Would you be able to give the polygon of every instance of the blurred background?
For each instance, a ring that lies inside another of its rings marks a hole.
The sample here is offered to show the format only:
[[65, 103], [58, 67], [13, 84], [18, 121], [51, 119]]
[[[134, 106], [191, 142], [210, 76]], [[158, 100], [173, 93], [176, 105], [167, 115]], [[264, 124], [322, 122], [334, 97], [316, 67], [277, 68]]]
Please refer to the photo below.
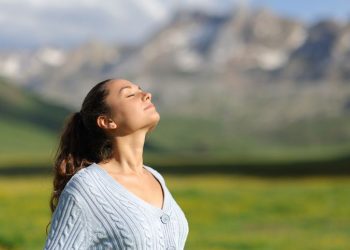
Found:
[[150, 92], [161, 118], [157, 128], [149, 135], [145, 144], [144, 163], [156, 169], [164, 175], [168, 187], [188, 218], [190, 229], [185, 249], [218, 250], [234, 249], [243, 250], [305, 249], [330, 250], [350, 249], [350, 175], [350, 4], [347, 0], [303, 1], [252, 0], [248, 1], [222, 0], [73, 0], [69, 1], [57, 0], [0, 0], [0, 249], [42, 249], [46, 237], [45, 228], [50, 219], [49, 196], [52, 190], [51, 168], [61, 129], [67, 116], [72, 112], [78, 111], [85, 95], [96, 83], [108, 78], [126, 78]]

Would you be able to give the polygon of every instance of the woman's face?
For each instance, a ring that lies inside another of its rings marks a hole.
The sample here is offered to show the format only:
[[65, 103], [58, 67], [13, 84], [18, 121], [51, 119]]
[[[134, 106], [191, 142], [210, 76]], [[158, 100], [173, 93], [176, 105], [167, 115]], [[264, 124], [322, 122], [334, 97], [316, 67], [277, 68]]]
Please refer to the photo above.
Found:
[[[140, 129], [145, 129], [150, 132], [158, 123], [160, 119], [160, 116], [155, 107], [151, 102], [151, 94], [142, 90], [139, 86], [129, 81], [122, 79], [116, 79], [109, 82], [106, 86], [109, 92], [108, 96], [106, 98], [106, 102], [111, 109], [112, 115], [111, 119], [117, 124], [117, 132], [124, 134], [133, 132]], [[152, 105], [151, 108], [147, 106]]]

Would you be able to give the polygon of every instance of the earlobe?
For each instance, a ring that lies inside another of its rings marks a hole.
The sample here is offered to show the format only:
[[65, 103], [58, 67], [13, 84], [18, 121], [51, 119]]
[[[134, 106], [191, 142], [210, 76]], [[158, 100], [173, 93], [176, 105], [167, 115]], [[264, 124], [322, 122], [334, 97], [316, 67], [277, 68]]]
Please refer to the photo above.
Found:
[[113, 121], [110, 117], [108, 120], [109, 125], [108, 123], [108, 128], [111, 129], [116, 129], [118, 127], [116, 123], [114, 121], [114, 119]]
[[100, 128], [107, 129], [116, 129], [118, 127], [117, 124], [111, 119], [106, 118], [108, 117], [103, 116], [99, 116], [97, 119], [97, 124]]

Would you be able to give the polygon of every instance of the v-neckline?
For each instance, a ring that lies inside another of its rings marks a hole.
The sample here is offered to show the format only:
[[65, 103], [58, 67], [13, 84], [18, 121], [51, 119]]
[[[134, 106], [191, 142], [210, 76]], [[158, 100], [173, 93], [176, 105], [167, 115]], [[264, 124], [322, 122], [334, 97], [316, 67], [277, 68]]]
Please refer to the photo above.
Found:
[[163, 201], [162, 208], [157, 207], [154, 205], [146, 201], [129, 190], [126, 187], [120, 183], [114, 178], [103, 168], [98, 164], [97, 163], [93, 163], [93, 164], [100, 172], [104, 174], [109, 181], [111, 185], [117, 188], [125, 193], [129, 198], [138, 203], [141, 205], [144, 205], [152, 209], [154, 209], [158, 211], [165, 212], [167, 207], [166, 208], [167, 202], [167, 194], [165, 189], [165, 185], [163, 183], [153, 172], [151, 168], [147, 166], [143, 165], [143, 168], [151, 174], [159, 183], [161, 187], [163, 195]]

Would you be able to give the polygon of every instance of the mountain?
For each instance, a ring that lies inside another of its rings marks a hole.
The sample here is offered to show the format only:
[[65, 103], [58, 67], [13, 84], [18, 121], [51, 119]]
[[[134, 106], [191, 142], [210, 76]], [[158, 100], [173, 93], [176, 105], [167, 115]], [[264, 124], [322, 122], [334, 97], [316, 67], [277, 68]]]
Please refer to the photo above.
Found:
[[295, 79], [299, 81], [326, 81], [348, 81], [350, 78], [350, 23], [343, 24], [330, 20], [324, 20], [310, 27], [306, 41], [290, 55], [288, 64], [279, 70], [279, 76], [284, 78]]
[[[283, 96], [296, 95], [292, 100], [288, 100], [288, 110], [283, 114], [288, 116], [287, 120], [300, 119], [327, 112], [318, 104], [326, 94], [332, 101], [327, 103], [333, 107], [327, 111], [329, 116], [335, 110], [342, 112], [342, 103], [335, 101], [339, 88], [347, 88], [344, 84], [349, 78], [349, 25], [327, 20], [308, 26], [300, 21], [280, 16], [267, 9], [253, 9], [246, 7], [240, 7], [227, 14], [221, 14], [196, 11], [180, 11], [160, 29], [152, 34], [145, 43], [140, 46], [111, 45], [95, 40], [69, 50], [54, 48], [42, 48], [36, 51], [7, 53], [0, 55], [4, 58], [0, 64], [0, 72], [10, 77], [18, 84], [69, 107], [79, 108], [83, 98], [91, 87], [98, 82], [110, 77], [126, 78], [142, 85], [144, 89], [152, 92], [154, 101], [162, 113], [204, 117], [212, 115], [226, 119], [240, 119], [240, 115], [255, 113], [257, 108], [261, 109], [265, 106], [254, 103], [259, 98], [265, 98], [262, 102], [277, 106]], [[292, 111], [297, 102], [307, 98], [304, 94], [308, 82], [332, 84], [326, 91], [319, 89], [319, 94], [307, 101], [310, 108], [303, 112]], [[266, 104], [266, 109], [255, 116], [259, 121], [269, 117], [271, 124], [274, 119], [282, 119], [279, 112]], [[229, 96], [226, 102], [221, 96]], [[267, 92], [264, 97], [258, 95]]]
[[[246, 7], [240, 7], [225, 15], [198, 11], [180, 11], [140, 46], [113, 45], [94, 40], [68, 50], [46, 47], [31, 51], [1, 52], [0, 72], [23, 86], [68, 105], [78, 108], [81, 100], [91, 86], [101, 80], [111, 77], [122, 77], [145, 83], [152, 90], [171, 98], [167, 93], [164, 86], [173, 86], [178, 84], [190, 91], [187, 86], [210, 78], [209, 74], [218, 77], [218, 81], [229, 83], [233, 81], [249, 82], [312, 81], [332, 80], [347, 81], [349, 76], [349, 44], [350, 23], [343, 25], [334, 21], [322, 21], [310, 27], [299, 21], [279, 16], [267, 9], [253, 9]], [[180, 98], [187, 98], [179, 91]]]

